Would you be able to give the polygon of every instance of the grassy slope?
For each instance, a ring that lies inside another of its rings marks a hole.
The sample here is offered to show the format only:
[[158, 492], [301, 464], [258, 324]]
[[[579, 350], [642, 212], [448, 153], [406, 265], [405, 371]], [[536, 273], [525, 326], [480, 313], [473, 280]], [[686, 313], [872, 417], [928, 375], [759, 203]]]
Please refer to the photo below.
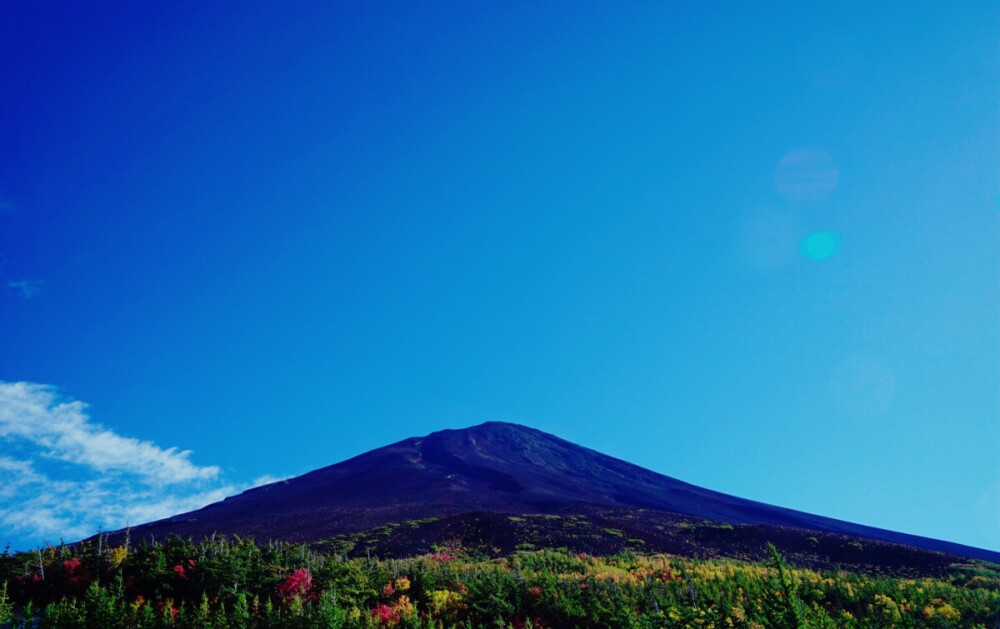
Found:
[[950, 565], [964, 561], [958, 557], [902, 545], [853, 538], [848, 536], [767, 525], [733, 525], [713, 523], [664, 512], [645, 510], [605, 509], [584, 514], [529, 514], [511, 515], [491, 513], [469, 514], [404, 522], [339, 536], [316, 546], [350, 556], [404, 557], [432, 552], [437, 547], [456, 544], [490, 557], [538, 548], [566, 548], [569, 552], [608, 555], [628, 551], [670, 554], [701, 558], [728, 558], [746, 561], [761, 561], [767, 558], [767, 544], [772, 543], [795, 565], [820, 570], [842, 569], [869, 574], [908, 577], [946, 575]]

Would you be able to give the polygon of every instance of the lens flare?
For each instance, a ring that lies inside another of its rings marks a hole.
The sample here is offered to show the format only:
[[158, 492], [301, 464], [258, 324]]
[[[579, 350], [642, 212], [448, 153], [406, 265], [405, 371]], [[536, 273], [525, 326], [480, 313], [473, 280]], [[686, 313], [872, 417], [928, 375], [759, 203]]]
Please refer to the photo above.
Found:
[[825, 260], [830, 258], [838, 252], [842, 244], [842, 240], [838, 233], [830, 231], [817, 231], [811, 233], [801, 240], [799, 248], [801, 255], [806, 258], [812, 260]]
[[775, 185], [780, 196], [786, 201], [795, 203], [820, 201], [827, 198], [837, 187], [839, 179], [839, 170], [831, 155], [826, 151], [818, 149], [797, 149], [786, 154], [778, 164], [775, 175]]

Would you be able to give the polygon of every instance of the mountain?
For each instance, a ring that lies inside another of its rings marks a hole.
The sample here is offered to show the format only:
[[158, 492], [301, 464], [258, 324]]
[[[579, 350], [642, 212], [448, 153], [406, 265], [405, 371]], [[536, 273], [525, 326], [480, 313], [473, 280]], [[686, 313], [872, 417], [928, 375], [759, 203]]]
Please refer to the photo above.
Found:
[[[484, 541], [503, 549], [514, 523], [523, 523], [525, 514], [586, 517], [589, 528], [617, 532], [610, 537], [624, 538], [626, 528], [669, 550], [695, 539], [702, 539], [693, 546], [679, 546], [703, 554], [737, 555], [735, 546], [753, 540], [761, 547], [768, 537], [802, 541], [843, 549], [862, 547], [856, 540], [865, 540], [888, 558], [897, 544], [923, 551], [924, 562], [928, 551], [1000, 563], [1000, 553], [943, 541], [860, 525], [735, 497], [682, 482], [525, 426], [497, 421], [459, 430], [445, 430], [422, 437], [410, 438], [298, 477], [258, 487], [195, 511], [132, 528], [132, 539], [162, 538], [170, 533], [199, 538], [217, 533], [301, 542], [314, 542], [353, 535], [382, 526], [382, 535], [391, 533], [394, 524], [410, 521], [409, 529], [419, 529], [424, 537], [407, 542], [413, 535], [397, 537], [398, 553], [428, 546], [426, 534], [467, 536], [471, 529]], [[572, 546], [583, 538], [549, 529], [533, 531], [554, 543]], [[828, 553], [829, 563], [837, 564], [847, 550]], [[601, 522], [618, 522], [621, 528], [600, 526]]]

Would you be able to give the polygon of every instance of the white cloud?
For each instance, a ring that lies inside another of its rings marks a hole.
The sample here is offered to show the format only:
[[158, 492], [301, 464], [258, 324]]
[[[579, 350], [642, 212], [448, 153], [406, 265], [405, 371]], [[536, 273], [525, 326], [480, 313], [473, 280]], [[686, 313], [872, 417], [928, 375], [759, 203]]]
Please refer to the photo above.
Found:
[[16, 281], [9, 281], [7, 284], [8, 288], [14, 290], [17, 294], [25, 299], [31, 299], [39, 293], [43, 284], [43, 280], [18, 280]]
[[190, 459], [190, 451], [159, 447], [152, 442], [124, 437], [91, 421], [81, 401], [63, 400], [53, 387], [25, 382], [0, 382], [0, 469], [0, 531], [13, 532], [22, 543], [57, 542], [61, 536], [69, 541], [95, 533], [99, 527], [108, 531], [196, 509], [244, 489], [221, 481], [219, 467], [195, 465]]
[[174, 448], [162, 449], [150, 442], [120, 436], [90, 421], [85, 404], [78, 401], [61, 402], [53, 387], [23, 382], [11, 383], [0, 383], [0, 439], [22, 439], [40, 448], [45, 456], [90, 467], [99, 471], [123, 471], [142, 476], [147, 483], [166, 484], [179, 483], [216, 478], [220, 472], [216, 466], [198, 467], [189, 461], [190, 451], [178, 451]]
[[249, 488], [254, 488], [286, 480], [288, 477], [287, 476], [277, 477], [267, 474], [266, 474], [257, 478], [252, 481]]

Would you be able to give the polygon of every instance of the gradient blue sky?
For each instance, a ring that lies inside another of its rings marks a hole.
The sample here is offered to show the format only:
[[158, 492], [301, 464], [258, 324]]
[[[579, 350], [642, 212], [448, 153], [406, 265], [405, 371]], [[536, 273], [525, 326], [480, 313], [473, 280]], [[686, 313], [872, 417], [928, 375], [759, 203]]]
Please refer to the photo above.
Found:
[[274, 478], [299, 474], [410, 436], [498, 419], [523, 423], [686, 481], [733, 494], [842, 519], [999, 550], [1000, 534], [1000, 6], [997, 2], [784, 4], [644, 2], [64, 3], [17, 0], [0, 4], [0, 538], [20, 549], [173, 513]]

